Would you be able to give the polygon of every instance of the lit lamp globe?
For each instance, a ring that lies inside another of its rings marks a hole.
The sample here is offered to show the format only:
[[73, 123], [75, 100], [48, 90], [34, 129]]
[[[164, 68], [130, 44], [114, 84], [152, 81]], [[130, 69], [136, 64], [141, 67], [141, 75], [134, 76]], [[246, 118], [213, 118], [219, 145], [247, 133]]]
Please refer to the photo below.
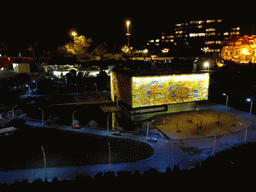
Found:
[[72, 36], [76, 37], [75, 36], [78, 34], [76, 32], [72, 32]]
[[209, 71], [209, 62], [205, 62], [204, 65], [205, 68], [208, 68]]

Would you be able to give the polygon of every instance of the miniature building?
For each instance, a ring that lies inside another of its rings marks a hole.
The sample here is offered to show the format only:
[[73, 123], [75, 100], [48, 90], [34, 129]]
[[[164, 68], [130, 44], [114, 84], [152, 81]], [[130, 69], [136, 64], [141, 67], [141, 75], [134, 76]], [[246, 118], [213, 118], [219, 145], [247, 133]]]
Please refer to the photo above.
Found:
[[221, 51], [221, 58], [225, 60], [232, 61], [233, 61], [236, 63], [248, 63], [250, 62], [255, 63], [256, 61], [256, 57], [255, 53], [256, 47], [256, 35], [248, 36], [244, 35], [246, 36], [240, 37], [231, 37], [229, 40], [229, 41], [223, 43], [223, 47]]
[[143, 121], [149, 118], [160, 114], [195, 110], [196, 106], [196, 101], [208, 100], [209, 78], [209, 73], [179, 73], [165, 69], [143, 70], [132, 71], [126, 68], [122, 69], [116, 69], [114, 68], [111, 73], [111, 98], [115, 105], [121, 107], [121, 114], [120, 112], [116, 115], [123, 120], [126, 119], [131, 122], [136, 122]]

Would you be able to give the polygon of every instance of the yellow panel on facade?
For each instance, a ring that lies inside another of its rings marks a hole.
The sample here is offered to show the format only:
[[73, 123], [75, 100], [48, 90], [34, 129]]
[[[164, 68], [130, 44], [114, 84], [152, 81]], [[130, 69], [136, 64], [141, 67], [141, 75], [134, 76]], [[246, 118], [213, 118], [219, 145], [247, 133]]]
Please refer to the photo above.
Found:
[[209, 73], [203, 74], [184, 74], [174, 75], [152, 76], [148, 76], [132, 77], [132, 108], [141, 107], [169, 104], [180, 103], [195, 101], [206, 100], [208, 99], [209, 79]]

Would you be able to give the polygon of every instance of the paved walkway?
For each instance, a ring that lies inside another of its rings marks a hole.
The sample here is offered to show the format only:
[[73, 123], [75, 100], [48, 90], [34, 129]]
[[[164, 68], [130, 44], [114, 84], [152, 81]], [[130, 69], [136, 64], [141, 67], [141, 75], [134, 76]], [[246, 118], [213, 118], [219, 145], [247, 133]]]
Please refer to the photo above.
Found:
[[154, 126], [170, 138], [173, 139], [179, 139], [198, 138], [219, 135], [232, 133], [252, 126], [254, 121], [255, 123], [254, 115], [252, 116], [249, 114], [244, 115], [245, 112], [239, 113], [235, 110], [231, 108], [227, 108], [223, 106], [219, 105], [215, 105], [215, 106], [204, 110], [187, 112], [177, 114], [173, 114], [162, 117], [157, 118], [151, 125]]
[[[135, 135], [131, 133], [122, 133], [121, 137], [129, 139], [137, 139], [148, 143], [155, 149], [155, 153], [152, 157], [132, 163], [123, 163], [111, 164], [91, 165], [79, 167], [53, 168], [47, 168], [48, 181], [50, 181], [56, 176], [59, 180], [66, 179], [74, 179], [77, 174], [82, 173], [87, 173], [92, 176], [99, 172], [105, 172], [110, 170], [115, 172], [122, 171], [134, 171], [138, 170], [143, 171], [154, 167], [163, 173], [168, 166], [172, 167], [175, 165], [179, 165], [181, 169], [193, 168], [194, 164], [211, 156], [216, 152], [224, 150], [238, 144], [244, 143], [245, 138], [249, 141], [256, 141], [256, 131], [255, 126], [256, 119], [254, 115], [236, 110], [231, 108], [227, 108], [221, 105], [212, 104], [199, 107], [197, 110], [207, 109], [221, 111], [226, 114], [234, 114], [243, 120], [246, 119], [250, 124], [244, 124], [252, 127], [246, 131], [248, 132], [242, 131], [231, 134], [227, 134], [221, 135], [221, 132], [217, 138], [206, 134], [204, 138], [200, 138], [188, 139], [184, 138], [180, 139], [168, 139], [162, 134], [158, 137], [158, 141], [154, 143], [147, 142], [145, 136], [141, 135]], [[31, 182], [38, 178], [45, 179], [45, 173], [43, 168], [39, 169], [21, 170], [6, 172], [0, 172], [0, 182], [13, 182], [18, 179], [22, 180], [26, 179]], [[55, 128], [64, 130], [87, 133], [102, 135], [107, 135], [113, 137], [120, 137], [111, 135], [111, 132], [107, 132], [106, 130], [100, 130], [84, 128], [78, 129], [73, 129], [69, 126], [56, 126]], [[27, 121], [27, 125], [42, 127], [42, 122], [37, 122]], [[46, 127], [51, 128], [51, 126], [43, 126]]]

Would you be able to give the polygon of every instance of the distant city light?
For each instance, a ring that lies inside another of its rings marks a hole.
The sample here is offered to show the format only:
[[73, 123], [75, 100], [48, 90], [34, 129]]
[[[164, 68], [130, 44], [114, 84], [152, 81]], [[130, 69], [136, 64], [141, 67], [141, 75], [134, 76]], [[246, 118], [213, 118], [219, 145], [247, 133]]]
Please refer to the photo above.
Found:
[[144, 49], [143, 52], [144, 53], [146, 54], [148, 51], [148, 49]]
[[161, 50], [163, 54], [164, 53], [168, 53], [169, 51], [169, 49], [165, 48]]
[[206, 53], [209, 52], [209, 47], [205, 47], [201, 48], [202, 51]]

